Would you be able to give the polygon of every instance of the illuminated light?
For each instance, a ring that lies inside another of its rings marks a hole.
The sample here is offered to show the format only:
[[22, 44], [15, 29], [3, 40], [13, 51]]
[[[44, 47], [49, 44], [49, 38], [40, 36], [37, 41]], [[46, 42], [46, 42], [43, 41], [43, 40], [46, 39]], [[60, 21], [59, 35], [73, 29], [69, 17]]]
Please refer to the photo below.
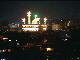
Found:
[[[39, 27], [40, 25], [22, 25], [23, 29], [22, 27], [23, 31], [39, 31]], [[47, 28], [47, 25], [41, 25], [43, 29], [44, 30], [48, 29]]]
[[[32, 21], [32, 24], [40, 24], [40, 21], [39, 20], [40, 20], [40, 18], [36, 18]], [[38, 22], [39, 22], [39, 23]]]
[[5, 52], [5, 50], [2, 50], [2, 52]]
[[16, 41], [17, 41], [17, 40], [16, 39]]
[[3, 40], [9, 39], [7, 38], [3, 38]]
[[63, 21], [62, 19], [61, 21]]
[[52, 51], [54, 49], [50, 48], [46, 48], [47, 51]]
[[19, 28], [19, 23], [18, 26]]
[[26, 16], [31, 16], [31, 12], [29, 10], [27, 13], [28, 15]]
[[43, 30], [46, 30], [46, 28], [43, 28]]
[[49, 58], [45, 59], [48, 60], [48, 59]]
[[3, 50], [0, 50], [0, 54], [2, 51]]
[[23, 27], [27, 26], [26, 27], [32, 26], [33, 27], [38, 27], [40, 25], [22, 25]]
[[45, 16], [44, 20], [44, 24], [46, 24], [47, 18]]
[[45, 43], [49, 40], [44, 40], [44, 44]]
[[67, 41], [69, 39], [66, 38], [64, 39], [61, 40]]
[[25, 18], [23, 18], [22, 21], [25, 25]]
[[11, 52], [11, 49], [8, 49], [8, 52]]
[[47, 25], [46, 25], [42, 25], [40, 26], [47, 27]]
[[79, 59], [79, 57], [76, 58]]
[[21, 28], [25, 31], [38, 31], [40, 29], [38, 28]]
[[45, 17], [44, 20], [45, 21], [48, 19]]
[[36, 19], [38, 15], [35, 15], [35, 19]]
[[71, 23], [71, 21], [68, 22]]
[[18, 42], [17, 45], [20, 45]]
[[72, 59], [73, 59], [73, 58], [72, 57]]
[[67, 24], [67, 26], [70, 26], [70, 22], [71, 24], [70, 20]]
[[65, 39], [66, 42], [68, 39]]
[[3, 60], [5, 60], [4, 58]]
[[28, 20], [28, 24], [32, 23], [31, 22], [30, 20], [31, 12], [29, 12], [31, 11], [27, 12]]
[[57, 28], [56, 30], [58, 30]]
[[12, 41], [10, 40], [9, 40], [10, 42]]
[[67, 26], [69, 26], [69, 23], [67, 23]]
[[0, 59], [3, 60], [7, 60], [5, 59]]
[[60, 30], [61, 29], [61, 25], [59, 24], [53, 24], [52, 26], [52, 30]]

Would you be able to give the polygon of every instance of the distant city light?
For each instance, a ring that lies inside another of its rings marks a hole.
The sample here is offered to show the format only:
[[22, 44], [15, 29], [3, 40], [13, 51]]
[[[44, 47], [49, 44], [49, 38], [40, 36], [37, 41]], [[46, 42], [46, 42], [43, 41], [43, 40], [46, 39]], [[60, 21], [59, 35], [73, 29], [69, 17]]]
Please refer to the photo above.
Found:
[[44, 40], [44, 44], [45, 43], [49, 40]]
[[49, 58], [45, 59], [48, 60], [48, 59]]
[[16, 41], [17, 41], [17, 40], [16, 39]]
[[54, 49], [50, 48], [46, 48], [47, 51], [52, 51]]
[[18, 42], [17, 45], [20, 45]]
[[70, 26], [71, 21], [68, 21], [67, 26]]
[[12, 41], [10, 40], [9, 40], [10, 42]]
[[69, 39], [64, 39], [67, 40]]
[[3, 60], [7, 60], [5, 59], [0, 59]]
[[72, 59], [73, 59], [73, 58], [72, 57]]
[[48, 19], [45, 17], [44, 20], [45, 21]]
[[69, 39], [65, 38], [64, 41], [67, 41]]
[[7, 38], [3, 38], [3, 40], [9, 39]]
[[56, 30], [58, 30], [57, 28]]
[[79, 59], [79, 57], [76, 58]]
[[11, 52], [11, 49], [8, 49], [8, 52]]
[[61, 21], [63, 21], [62, 19]]

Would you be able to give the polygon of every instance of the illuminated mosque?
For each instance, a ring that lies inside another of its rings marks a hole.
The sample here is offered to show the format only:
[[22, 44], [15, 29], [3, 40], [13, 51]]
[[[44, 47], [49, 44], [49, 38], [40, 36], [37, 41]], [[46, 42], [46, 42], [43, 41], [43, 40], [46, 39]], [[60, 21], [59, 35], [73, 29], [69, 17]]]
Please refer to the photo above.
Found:
[[[31, 18], [31, 12], [29, 11], [27, 12], [27, 16], [28, 20], [26, 25], [26, 19], [24, 17], [22, 20], [23, 24], [22, 25], [22, 30], [25, 31], [30, 31], [34, 32], [35, 31], [39, 31], [41, 29], [42, 31], [46, 31], [47, 30], [47, 26], [46, 21], [47, 23], [47, 18], [45, 18], [47, 17], [43, 18], [43, 22], [45, 23], [41, 24], [40, 20], [41, 19], [36, 16], [38, 15], [35, 15], [35, 17], [32, 21]], [[42, 28], [40, 28], [40, 27], [41, 27]]]

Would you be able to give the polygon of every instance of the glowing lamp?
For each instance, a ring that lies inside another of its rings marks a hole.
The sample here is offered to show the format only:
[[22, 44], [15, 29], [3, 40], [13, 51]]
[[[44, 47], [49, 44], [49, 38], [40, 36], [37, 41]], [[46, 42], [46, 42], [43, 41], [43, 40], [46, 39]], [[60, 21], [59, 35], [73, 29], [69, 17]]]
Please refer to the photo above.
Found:
[[36, 19], [38, 15], [35, 15], [35, 17]]
[[52, 51], [54, 49], [50, 48], [46, 48], [46, 51]]

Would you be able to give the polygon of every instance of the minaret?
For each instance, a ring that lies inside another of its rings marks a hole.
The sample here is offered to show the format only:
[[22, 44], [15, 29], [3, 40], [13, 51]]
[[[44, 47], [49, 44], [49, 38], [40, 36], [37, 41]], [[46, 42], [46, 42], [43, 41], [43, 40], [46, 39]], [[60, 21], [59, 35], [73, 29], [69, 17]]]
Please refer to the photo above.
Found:
[[31, 24], [30, 15], [31, 17], [31, 12], [29, 12], [31, 11], [27, 12], [28, 20], [28, 24]]
[[46, 16], [44, 19], [44, 24], [46, 24], [47, 20]]
[[25, 18], [23, 18], [22, 21], [25, 25]]

